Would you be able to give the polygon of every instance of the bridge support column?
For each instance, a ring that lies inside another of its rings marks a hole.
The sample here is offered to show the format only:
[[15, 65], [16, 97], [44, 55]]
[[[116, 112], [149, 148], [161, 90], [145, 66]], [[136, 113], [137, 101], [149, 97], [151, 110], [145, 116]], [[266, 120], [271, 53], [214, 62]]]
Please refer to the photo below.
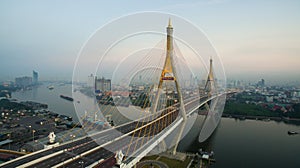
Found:
[[176, 138], [176, 142], [172, 152], [173, 155], [176, 155], [178, 145], [181, 139], [186, 123], [186, 119], [185, 121], [184, 119], [181, 125], [180, 129], [176, 137], [174, 138]]
[[174, 138], [176, 138], [176, 142], [173, 150], [173, 155], [176, 155], [178, 145], [181, 139], [186, 123], [187, 118], [186, 113], [184, 106], [182, 94], [181, 92], [179, 83], [176, 80], [175, 82], [177, 90], [180, 103], [180, 113], [183, 119], [182, 126], [181, 124], [180, 131], [178, 133], [177, 137]]

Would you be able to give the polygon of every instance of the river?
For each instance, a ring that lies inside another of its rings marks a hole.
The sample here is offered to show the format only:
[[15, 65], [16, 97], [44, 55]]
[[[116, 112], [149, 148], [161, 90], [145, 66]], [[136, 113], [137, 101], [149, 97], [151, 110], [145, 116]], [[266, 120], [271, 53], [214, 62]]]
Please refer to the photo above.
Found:
[[[300, 132], [300, 126], [289, 124], [282, 122], [271, 121], [239, 120], [228, 118], [222, 118], [218, 127], [210, 138], [204, 143], [198, 143], [196, 135], [198, 130], [194, 129], [181, 141], [179, 150], [183, 151], [194, 152], [201, 148], [207, 151], [213, 151], [215, 155], [216, 163], [212, 164], [211, 168], [254, 168], [276, 167], [299, 168], [300, 166], [300, 135], [288, 135], [286, 131], [291, 130]], [[197, 127], [201, 124], [195, 124], [194, 127]]]
[[[26, 100], [39, 102], [48, 104], [48, 109], [59, 114], [63, 114], [69, 116], [70, 116], [77, 121], [77, 117], [73, 103], [73, 102], [60, 98], [60, 95], [65, 95], [71, 97], [72, 97], [72, 85], [70, 84], [62, 84], [50, 83], [48, 84], [40, 85], [40, 86], [32, 88], [32, 90], [19, 91], [15, 92], [12, 93], [12, 98], [15, 98], [21, 101], [26, 101]], [[48, 86], [54, 86], [53, 90], [48, 89]]]
[[[201, 144], [197, 142], [197, 137], [199, 129], [200, 122], [196, 122], [191, 130], [185, 138], [181, 141], [178, 149], [181, 151], [196, 152], [201, 148], [214, 151], [216, 162], [210, 167], [215, 168], [236, 168], [271, 167], [273, 168], [277, 167], [300, 168], [300, 135], [289, 136], [286, 131], [291, 130], [300, 132], [300, 126], [283, 123], [285, 122], [246, 120], [242, 121], [228, 118], [222, 118], [218, 127], [214, 133], [206, 142]], [[68, 101], [60, 98], [59, 95], [64, 94], [62, 95], [72, 96], [72, 86], [69, 84], [64, 85], [54, 84], [54, 89], [50, 90], [46, 87], [49, 85], [42, 85], [31, 90], [23, 91], [19, 91], [12, 94], [12, 98], [15, 98], [19, 100], [30, 100], [48, 104], [49, 109], [57, 113], [72, 116], [76, 122], [77, 116], [74, 107], [73, 102]], [[82, 95], [84, 99], [89, 99], [86, 96]]]

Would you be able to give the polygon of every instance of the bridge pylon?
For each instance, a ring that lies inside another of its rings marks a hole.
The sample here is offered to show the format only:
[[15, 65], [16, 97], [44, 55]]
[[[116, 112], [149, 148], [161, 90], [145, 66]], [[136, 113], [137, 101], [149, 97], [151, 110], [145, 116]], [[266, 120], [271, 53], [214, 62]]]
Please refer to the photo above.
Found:
[[205, 93], [210, 97], [214, 94], [217, 93], [216, 81], [215, 80], [213, 70], [213, 61], [211, 57], [210, 59], [210, 66], [208, 75], [206, 83], [204, 89]]
[[[152, 107], [151, 112], [154, 113], [158, 110], [157, 109], [158, 104], [160, 95], [162, 91], [162, 86], [165, 80], [166, 81], [174, 81], [176, 89], [176, 90], [178, 94], [179, 107], [180, 113], [183, 119], [184, 124], [187, 120], [186, 113], [184, 106], [183, 98], [180, 85], [178, 79], [177, 73], [175, 68], [174, 65], [174, 60], [173, 55], [174, 57], [173, 38], [173, 28], [171, 23], [171, 19], [169, 19], [169, 22], [167, 28], [167, 49], [165, 61], [159, 81], [157, 93]], [[176, 150], [179, 142], [182, 135], [183, 129], [181, 128], [177, 136], [177, 138], [175, 146], [173, 152], [174, 156], [176, 154]]]

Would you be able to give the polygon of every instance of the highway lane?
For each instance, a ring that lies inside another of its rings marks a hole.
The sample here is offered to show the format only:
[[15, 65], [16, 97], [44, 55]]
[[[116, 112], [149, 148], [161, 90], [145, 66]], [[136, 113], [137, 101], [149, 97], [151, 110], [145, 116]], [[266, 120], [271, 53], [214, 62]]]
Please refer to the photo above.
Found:
[[[108, 167], [108, 166], [112, 167], [114, 165], [110, 165], [112, 162], [112, 158], [114, 158], [115, 153], [121, 149], [124, 153], [125, 152], [129, 149], [129, 155], [131, 155], [137, 149], [147, 142], [148, 140], [147, 135], [154, 135], [158, 133], [171, 123], [177, 118], [178, 110], [171, 112], [174, 113], [174, 114], [170, 120], [167, 121], [170, 123], [163, 124], [160, 120], [156, 121], [153, 123], [153, 127], [148, 126], [141, 129], [140, 130], [141, 132], [134, 135], [142, 137], [144, 138], [134, 138], [134, 141], [131, 142], [131, 138], [126, 137], [119, 140], [118, 142], [112, 143], [106, 146], [95, 151], [90, 153], [83, 157], [81, 157], [61, 167], [79, 167], [83, 164], [86, 166], [90, 165], [102, 159], [104, 160], [96, 167]], [[171, 115], [171, 113], [167, 114], [168, 113], [165, 113], [166, 117]], [[108, 151], [114, 151], [116, 152], [110, 152]], [[131, 136], [134, 136], [132, 133]], [[132, 145], [129, 144], [131, 143]]]
[[[38, 168], [43, 167], [43, 168], [47, 167], [51, 167], [58, 164], [63, 162], [74, 157], [99, 146], [99, 143], [98, 143], [92, 139], [91, 140], [82, 144], [79, 144], [76, 146], [71, 147], [62, 153], [55, 156], [49, 158], [45, 160], [29, 166], [31, 168]], [[109, 136], [110, 137], [115, 137], [119, 135], [111, 136], [113, 135], [109, 132], [106, 132], [105, 135], [104, 135], [100, 137], [97, 135], [98, 139], [95, 139], [98, 141], [102, 143], [102, 144], [110, 140]], [[104, 141], [101, 141], [102, 140]]]
[[[146, 136], [150, 134], [150, 135], [154, 135], [160, 132], [161, 131], [170, 124], [176, 119], [179, 112], [178, 108], [177, 110], [173, 111], [173, 115], [172, 116], [171, 113], [164, 112], [159, 116], [166, 115], [166, 117], [171, 115], [171, 116], [169, 120], [165, 120], [165, 124], [160, 120], [157, 121], [153, 123], [153, 127], [146, 127], [143, 129], [141, 129], [141, 133], [135, 134], [136, 136], [140, 135], [145, 136], [143, 140], [143, 138], [136, 138], [134, 142], [130, 142], [134, 145], [129, 145], [130, 141], [128, 138], [124, 138], [113, 144], [109, 144], [114, 148], [108, 147], [111, 151], [117, 151], [121, 149], [122, 149], [123, 152], [128, 150], [127, 149], [129, 148], [129, 155], [133, 153], [133, 152], [144, 144], [147, 143], [148, 139]], [[100, 149], [89, 154], [83, 157], [77, 159], [65, 165], [64, 167], [80, 167], [84, 163], [85, 167], [86, 166], [90, 165], [102, 159], [104, 159], [105, 160], [100, 163], [99, 163], [97, 167], [104, 167], [108, 166], [107, 160], [109, 160], [113, 158], [116, 152], [111, 152], [110, 156], [105, 153], [104, 148], [100, 148]], [[146, 123], [141, 123], [142, 124], [137, 126], [141, 126], [145, 124]], [[147, 139], [145, 143], [144, 139]], [[89, 158], [89, 160], [88, 160], [84, 158]]]
[[[127, 137], [125, 137], [114, 143], [109, 144], [104, 147], [92, 152], [69, 163], [62, 166], [60, 167], [68, 167], [72, 168], [75, 167], [79, 167], [83, 164], [86, 166], [90, 165], [102, 159], [104, 160], [97, 166], [100, 167], [112, 167], [111, 163], [116, 163], [112, 161], [116, 152], [117, 151], [121, 149], [124, 151], [126, 150], [125, 147], [129, 145], [131, 139]], [[140, 138], [137, 138], [137, 140], [140, 140]], [[128, 135], [131, 136], [129, 135], [133, 136], [133, 134]], [[115, 152], [110, 152], [113, 151]]]
[[[56, 165], [73, 157], [97, 147], [102, 144], [113, 139], [122, 135], [124, 135], [123, 134], [115, 130], [109, 130], [109, 131], [98, 134], [92, 137], [94, 138], [89, 141], [84, 143], [77, 144], [77, 146], [73, 146], [67, 149], [67, 151], [47, 159], [47, 160], [42, 161], [37, 163], [30, 166], [31, 168], [46, 167], [50, 167]], [[123, 126], [119, 128], [117, 129], [122, 132], [126, 133], [134, 129], [136, 124], [137, 123], [131, 123], [132, 126]]]
[[72, 146], [76, 146], [76, 145], [84, 143], [91, 140], [92, 139], [88, 137], [74, 142], [67, 144], [62, 145], [51, 149], [40, 152], [39, 153], [27, 156], [25, 155], [24, 159], [23, 157], [13, 162], [7, 164], [1, 165], [1, 168], [10, 168], [19, 166], [28, 162], [32, 160], [34, 160], [51, 154], [62, 150], [68, 148]]
[[[35, 155], [27, 156], [25, 157], [10, 163], [3, 165], [1, 165], [1, 167], [6, 168], [16, 167], [24, 164], [29, 162], [30, 161], [38, 159], [49, 155], [62, 150], [67, 149], [74, 147], [79, 146], [82, 144], [86, 144], [89, 143], [93, 144], [92, 145], [85, 147], [83, 145], [82, 149], [81, 147], [82, 151], [86, 148], [86, 150], [89, 150], [88, 147], [92, 148], [98, 146], [97, 142], [96, 144], [94, 141], [93, 138], [102, 140], [101, 139], [102, 137], [106, 137], [107, 135], [112, 134], [108, 131], [104, 132], [101, 132], [92, 136], [93, 137], [88, 137], [78, 140], [74, 140], [73, 142], [49, 149], [39, 153], [33, 154]], [[64, 154], [62, 154], [57, 157], [64, 159], [62, 158], [66, 157], [66, 158], [70, 155]], [[129, 128], [125, 126], [124, 125], [121, 129], [123, 128], [125, 133], [126, 132], [129, 131]], [[45, 165], [52, 165], [54, 164], [50, 164], [44, 163], [44, 165], [40, 167], [42, 167]], [[99, 141], [98, 143], [104, 143], [105, 141]], [[116, 135], [116, 137], [118, 136], [120, 135]], [[107, 141], [110, 139], [106, 139]], [[90, 142], [94, 142], [94, 143], [92, 143]]]
[[[101, 148], [88, 154], [73, 161], [61, 167], [67, 167], [71, 168], [76, 167], [81, 167], [84, 163], [84, 166], [87, 166], [92, 164], [102, 159], [103, 161], [96, 167], [100, 167], [105, 168], [111, 167], [115, 164], [115, 160], [114, 157], [117, 150], [118, 152], [121, 148], [123, 152], [127, 152], [126, 151], [129, 145], [131, 139], [127, 137], [128, 138], [123, 138], [120, 140], [118, 142], [109, 144], [104, 147]], [[131, 143], [135, 143], [136, 141], [140, 141], [142, 140], [141, 138], [137, 138]], [[144, 132], [146, 131], [144, 129], [143, 133], [147, 134], [149, 132]], [[149, 129], [145, 129], [147, 130], [149, 131]]]
[[73, 157], [74, 157], [79, 154], [94, 147], [98, 146], [99, 145], [95, 142], [92, 142], [92, 141], [84, 145], [79, 147], [77, 146], [67, 149], [67, 151], [64, 151], [64, 152], [53, 157], [47, 159], [43, 161], [37, 163], [31, 166], [28, 167], [33, 168], [50, 167], [51, 167]]

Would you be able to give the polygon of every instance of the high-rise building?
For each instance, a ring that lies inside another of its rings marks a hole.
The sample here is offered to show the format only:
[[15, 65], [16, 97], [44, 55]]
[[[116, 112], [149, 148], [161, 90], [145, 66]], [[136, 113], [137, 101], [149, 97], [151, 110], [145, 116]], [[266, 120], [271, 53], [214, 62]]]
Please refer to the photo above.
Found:
[[260, 80], [262, 81], [258, 81], [257, 86], [260, 87], [264, 87], [265, 85], [265, 80], [263, 79]]
[[102, 77], [103, 78], [97, 79], [97, 77], [95, 77], [95, 90], [101, 91], [102, 92], [111, 91], [111, 81], [110, 79], [106, 79]]
[[38, 83], [38, 72], [37, 72], [33, 70], [33, 75], [32, 80], [33, 78], [32, 83], [33, 85], [37, 85]]
[[88, 87], [94, 88], [95, 86], [95, 78], [92, 73], [89, 77], [88, 75], [88, 79], [87, 83]]
[[15, 78], [15, 82], [16, 86], [21, 87], [27, 87], [31, 85], [32, 85], [32, 77], [30, 77], [24, 76], [26, 77], [21, 77]]
[[263, 88], [265, 85], [265, 80], [263, 79], [261, 79], [261, 84]]

